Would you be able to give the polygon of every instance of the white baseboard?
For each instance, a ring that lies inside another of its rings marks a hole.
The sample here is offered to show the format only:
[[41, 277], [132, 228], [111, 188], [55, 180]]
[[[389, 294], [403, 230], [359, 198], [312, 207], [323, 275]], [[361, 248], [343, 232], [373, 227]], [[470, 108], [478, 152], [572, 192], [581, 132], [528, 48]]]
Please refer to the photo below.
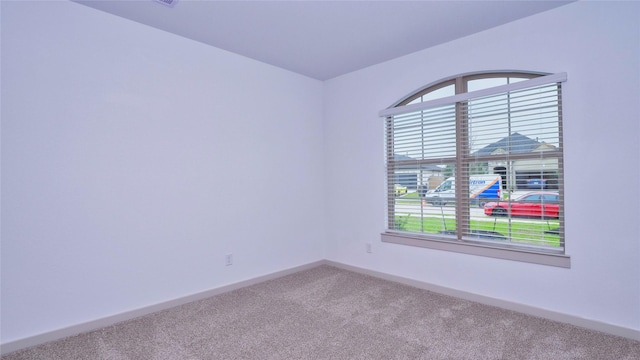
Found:
[[640, 330], [633, 329], [567, 314], [554, 311], [485, 296], [445, 287], [398, 276], [327, 260], [325, 260], [325, 264], [337, 267], [342, 269], [359, 273], [383, 279], [442, 294], [475, 302], [518, 312], [525, 314], [573, 325], [580, 327], [605, 333], [630, 339], [640, 341]]
[[0, 345], [0, 356], [19, 350], [95, 330], [163, 310], [256, 284], [288, 275], [296, 272], [313, 268], [322, 265], [327, 265], [399, 283], [434, 292], [484, 304], [514, 311], [538, 317], [561, 322], [634, 340], [640, 341], [640, 331], [632, 329], [544, 309], [453, 289], [398, 276], [358, 267], [328, 260], [322, 260], [291, 268], [202, 292], [114, 315], [17, 340], [4, 343]]
[[4, 355], [19, 350], [76, 335], [81, 333], [95, 330], [146, 315], [217, 295], [277, 278], [319, 266], [325, 264], [324, 260], [323, 260], [291, 268], [235, 283], [212, 289], [156, 304], [87, 322], [78, 324], [17, 340], [4, 343], [0, 345], [0, 355]]

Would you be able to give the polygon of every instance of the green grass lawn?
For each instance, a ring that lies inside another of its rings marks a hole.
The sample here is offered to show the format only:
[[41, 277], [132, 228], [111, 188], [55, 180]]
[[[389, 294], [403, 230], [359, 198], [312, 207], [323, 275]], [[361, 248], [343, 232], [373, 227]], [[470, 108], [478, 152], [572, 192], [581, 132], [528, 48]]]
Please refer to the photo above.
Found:
[[[530, 222], [519, 221], [512, 219], [510, 225], [506, 218], [494, 219], [489, 220], [471, 220], [470, 223], [471, 230], [482, 231], [490, 231], [497, 232], [506, 237], [511, 238], [513, 242], [550, 246], [556, 247], [560, 246], [560, 239], [559, 235], [545, 233], [545, 231], [556, 229], [560, 223], [556, 220]], [[443, 231], [455, 231], [455, 219], [450, 217], [423, 217], [422, 223], [418, 217], [406, 216], [397, 216], [395, 224], [398, 230], [421, 233], [428, 233], [437, 234]], [[510, 226], [511, 232], [508, 231]]]
[[420, 203], [420, 198], [418, 193], [416, 192], [411, 192], [413, 193], [408, 193], [404, 195], [400, 196], [396, 198], [396, 203], [406, 205]]

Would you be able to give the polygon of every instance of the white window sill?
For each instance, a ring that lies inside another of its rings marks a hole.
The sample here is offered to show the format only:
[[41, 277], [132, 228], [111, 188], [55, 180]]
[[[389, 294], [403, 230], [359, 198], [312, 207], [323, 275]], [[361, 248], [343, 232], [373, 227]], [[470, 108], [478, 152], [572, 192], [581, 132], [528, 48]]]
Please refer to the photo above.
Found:
[[382, 241], [385, 242], [434, 249], [488, 257], [559, 267], [566, 268], [570, 268], [570, 257], [564, 254], [549, 253], [518, 248], [510, 248], [494, 246], [488, 243], [484, 243], [464, 242], [452, 240], [432, 238], [416, 234], [400, 232], [386, 232], [381, 234]]

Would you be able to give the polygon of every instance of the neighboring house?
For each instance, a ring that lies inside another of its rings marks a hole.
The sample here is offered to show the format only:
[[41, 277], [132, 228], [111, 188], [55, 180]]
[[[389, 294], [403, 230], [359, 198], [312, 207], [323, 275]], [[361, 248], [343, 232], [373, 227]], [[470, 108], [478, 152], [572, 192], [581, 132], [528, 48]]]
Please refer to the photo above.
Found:
[[[558, 183], [557, 184], [558, 163], [557, 159], [550, 158], [548, 159], [525, 159], [511, 160], [508, 164], [504, 161], [489, 162], [483, 165], [491, 172], [502, 175], [505, 180], [504, 186], [505, 188], [514, 190], [527, 188], [528, 181], [532, 179], [543, 179], [547, 187], [557, 189]], [[532, 139], [517, 132], [516, 132], [473, 153], [474, 156], [504, 154], [509, 148], [511, 154], [517, 155], [535, 152], [550, 151], [558, 150], [556, 146], [547, 143]]]
[[416, 162], [415, 164], [400, 165], [396, 166], [396, 170], [394, 176], [394, 184], [399, 184], [410, 189], [417, 189], [419, 185], [427, 184], [431, 189], [438, 185], [443, 179], [442, 173], [445, 168], [435, 165], [418, 165], [417, 160], [411, 157], [405, 155], [394, 153], [394, 161], [403, 161], [412, 160]]

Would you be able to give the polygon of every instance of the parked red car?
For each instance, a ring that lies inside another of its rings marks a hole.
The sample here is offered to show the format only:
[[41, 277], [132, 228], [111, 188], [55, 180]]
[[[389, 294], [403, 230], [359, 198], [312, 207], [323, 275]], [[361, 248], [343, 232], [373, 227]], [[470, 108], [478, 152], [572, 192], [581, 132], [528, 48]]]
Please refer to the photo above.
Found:
[[558, 218], [559, 214], [559, 197], [558, 193], [550, 192], [532, 192], [523, 195], [515, 200], [509, 202], [505, 201], [501, 202], [490, 202], [484, 205], [484, 214], [490, 216], [505, 216], [509, 214], [512, 216], [543, 218]]

